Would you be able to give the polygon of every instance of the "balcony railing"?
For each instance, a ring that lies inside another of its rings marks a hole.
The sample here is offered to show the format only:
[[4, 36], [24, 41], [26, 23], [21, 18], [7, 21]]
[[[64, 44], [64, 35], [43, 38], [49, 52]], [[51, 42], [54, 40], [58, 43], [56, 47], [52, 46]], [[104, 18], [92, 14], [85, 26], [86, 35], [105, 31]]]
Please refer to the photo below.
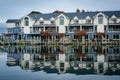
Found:
[[[47, 31], [51, 34], [52, 33], [56, 33], [56, 30], [44, 30]], [[40, 33], [42, 31], [36, 30], [34, 30], [33, 33]]]
[[93, 26], [93, 23], [83, 23], [81, 24], [67, 24], [70, 26]]
[[33, 27], [41, 27], [48, 26], [46, 27], [56, 26], [56, 24], [41, 24], [37, 25], [33, 25]]
[[120, 25], [120, 21], [119, 23], [108, 23], [108, 25]]

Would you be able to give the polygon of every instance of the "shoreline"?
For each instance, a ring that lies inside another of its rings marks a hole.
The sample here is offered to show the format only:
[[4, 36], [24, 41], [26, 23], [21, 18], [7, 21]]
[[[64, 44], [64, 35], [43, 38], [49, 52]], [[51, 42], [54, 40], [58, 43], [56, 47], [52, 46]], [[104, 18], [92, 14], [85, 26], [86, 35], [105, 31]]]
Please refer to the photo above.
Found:
[[48, 41], [50, 42], [40, 41], [30, 41], [16, 40], [18, 41], [10, 42], [0, 42], [0, 45], [84, 45], [97, 46], [95, 45], [99, 46], [110, 45], [110, 46], [115, 45], [119, 46], [120, 45], [120, 41], [119, 40], [105, 41], [107, 40], [103, 41], [95, 41], [97, 40], [93, 41], [84, 41], [84, 43], [81, 41], [74, 42], [76, 41], [68, 42], [56, 42]]

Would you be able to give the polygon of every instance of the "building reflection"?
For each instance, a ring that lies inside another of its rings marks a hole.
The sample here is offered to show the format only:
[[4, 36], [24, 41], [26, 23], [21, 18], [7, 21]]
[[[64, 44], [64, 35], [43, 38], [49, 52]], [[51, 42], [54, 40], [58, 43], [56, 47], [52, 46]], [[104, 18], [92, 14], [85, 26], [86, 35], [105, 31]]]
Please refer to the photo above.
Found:
[[70, 73], [78, 75], [83, 74], [95, 74], [112, 75], [120, 75], [120, 62], [119, 64], [120, 58], [120, 47], [101, 46], [92, 47], [88, 46], [26, 46], [20, 47], [14, 46], [8, 48], [7, 63], [8, 66], [19, 66], [24, 70], [30, 70], [34, 72], [39, 71], [43, 71], [47, 73], [56, 73], [61, 74], [66, 73]]

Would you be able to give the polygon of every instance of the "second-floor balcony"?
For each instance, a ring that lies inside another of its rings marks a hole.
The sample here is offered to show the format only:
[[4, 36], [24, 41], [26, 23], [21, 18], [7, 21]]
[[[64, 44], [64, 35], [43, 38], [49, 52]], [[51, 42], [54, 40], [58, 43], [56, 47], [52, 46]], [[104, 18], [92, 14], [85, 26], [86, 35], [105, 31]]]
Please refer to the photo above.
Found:
[[108, 23], [108, 25], [120, 25], [120, 21], [119, 23], [117, 22], [111, 22], [113, 23]]
[[67, 25], [72, 26], [93, 26], [93, 23], [77, 23], [79, 24], [72, 23], [74, 24], [71, 23]]
[[93, 32], [94, 31], [94, 27], [92, 26], [69, 26], [68, 28], [68, 32], [74, 32], [76, 30], [84, 30], [88, 32]]
[[19, 26], [11, 28], [7, 28], [8, 34], [17, 34], [21, 33], [21, 27]]
[[111, 32], [120, 32], [120, 25], [108, 25], [108, 31]]
[[56, 33], [56, 27], [46, 27], [42, 28], [44, 27], [40, 28], [41, 27], [36, 27], [33, 29], [33, 33], [40, 33], [42, 31], [48, 31], [50, 33]]
[[56, 26], [56, 24], [38, 24], [36, 25], [36, 24], [32, 26], [34, 27], [47, 27], [45, 26], [49, 27]]

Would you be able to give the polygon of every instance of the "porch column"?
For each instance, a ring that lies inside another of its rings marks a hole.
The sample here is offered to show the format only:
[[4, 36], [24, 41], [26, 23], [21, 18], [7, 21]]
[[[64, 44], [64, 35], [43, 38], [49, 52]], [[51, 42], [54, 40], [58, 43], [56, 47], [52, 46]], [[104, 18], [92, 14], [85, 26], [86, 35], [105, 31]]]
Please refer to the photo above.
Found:
[[106, 31], [108, 31], [109, 30], [109, 26], [107, 24], [106, 26]]
[[43, 31], [45, 31], [45, 25], [43, 28]]
[[57, 26], [55, 26], [56, 28], [56, 33], [57, 31]]
[[82, 29], [82, 25], [80, 25], [80, 32]]
[[67, 26], [67, 32], [69, 32], [69, 26]]

